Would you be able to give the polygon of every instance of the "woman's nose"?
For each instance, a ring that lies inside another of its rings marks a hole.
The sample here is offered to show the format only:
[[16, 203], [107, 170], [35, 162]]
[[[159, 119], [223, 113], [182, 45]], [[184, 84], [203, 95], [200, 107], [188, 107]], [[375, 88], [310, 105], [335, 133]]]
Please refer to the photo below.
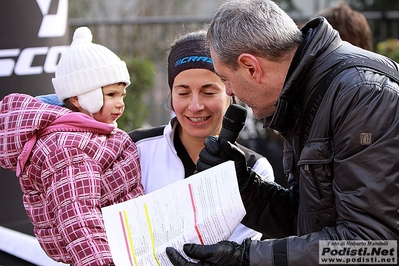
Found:
[[191, 102], [190, 100], [189, 109], [192, 111], [196, 111], [201, 110], [205, 107], [204, 106], [200, 100], [199, 97], [192, 97]]

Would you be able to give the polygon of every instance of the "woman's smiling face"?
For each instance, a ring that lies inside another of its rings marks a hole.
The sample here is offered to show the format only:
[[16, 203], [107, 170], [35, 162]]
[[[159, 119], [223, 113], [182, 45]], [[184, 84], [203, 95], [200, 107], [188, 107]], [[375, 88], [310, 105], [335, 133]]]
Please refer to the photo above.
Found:
[[224, 85], [222, 81], [214, 72], [204, 69], [189, 69], [179, 73], [174, 80], [171, 96], [172, 98], [172, 107], [181, 126], [182, 134], [192, 137], [205, 139], [207, 136], [219, 134], [222, 126], [223, 117], [230, 103], [230, 97], [226, 94]]

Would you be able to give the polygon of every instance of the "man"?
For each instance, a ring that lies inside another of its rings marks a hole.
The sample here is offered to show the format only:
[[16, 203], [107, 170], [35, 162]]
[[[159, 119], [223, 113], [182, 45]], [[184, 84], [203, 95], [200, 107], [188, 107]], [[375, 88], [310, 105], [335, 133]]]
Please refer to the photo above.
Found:
[[[241, 244], [225, 241], [210, 245], [185, 244], [183, 250], [189, 257], [200, 260], [198, 265], [317, 265], [319, 261], [319, 244], [321, 240], [399, 240], [399, 234], [399, 104], [398, 65], [390, 59], [352, 45], [341, 40], [337, 31], [322, 17], [312, 20], [299, 30], [293, 20], [271, 0], [234, 0], [225, 2], [219, 9], [211, 23], [207, 35], [215, 70], [225, 83], [227, 94], [236, 96], [251, 107], [256, 118], [264, 118], [265, 125], [280, 132], [285, 139], [284, 166], [291, 187], [286, 189], [273, 183], [263, 181], [246, 165], [244, 156], [237, 147], [222, 138], [208, 137], [197, 164], [197, 170], [201, 171], [228, 160], [234, 160], [241, 194], [247, 213], [243, 221], [245, 225], [263, 233], [268, 239], [262, 241], [246, 240]], [[174, 265], [197, 265], [186, 260], [174, 248], [167, 248], [167, 254]]]

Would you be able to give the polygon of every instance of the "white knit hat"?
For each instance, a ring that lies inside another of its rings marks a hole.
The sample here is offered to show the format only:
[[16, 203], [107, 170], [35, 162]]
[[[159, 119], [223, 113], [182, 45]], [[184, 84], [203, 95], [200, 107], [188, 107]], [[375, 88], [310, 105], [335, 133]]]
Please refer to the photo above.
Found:
[[127, 84], [126, 86], [130, 85], [130, 78], [126, 64], [114, 53], [107, 48], [101, 45], [92, 43], [93, 37], [89, 28], [85, 27], [80, 27], [75, 30], [72, 43], [70, 47], [61, 58], [55, 72], [55, 77], [52, 81], [56, 93], [60, 101], [64, 100], [71, 97], [78, 96], [79, 103], [81, 107], [91, 113], [95, 113], [99, 111], [103, 105], [103, 100], [102, 87], [108, 85], [123, 82]]

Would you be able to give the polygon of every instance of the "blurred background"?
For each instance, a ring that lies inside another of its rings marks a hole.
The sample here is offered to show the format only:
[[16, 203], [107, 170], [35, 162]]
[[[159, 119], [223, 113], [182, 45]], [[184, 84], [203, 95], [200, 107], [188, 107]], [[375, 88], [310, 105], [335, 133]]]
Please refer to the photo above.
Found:
[[[94, 41], [109, 47], [128, 62], [132, 80], [124, 114], [118, 121], [120, 127], [127, 131], [142, 127], [155, 126], [167, 123], [170, 119], [169, 100], [169, 89], [167, 83], [167, 52], [170, 45], [176, 37], [190, 31], [206, 27], [211, 20], [222, 0], [133, 0], [115, 0], [111, 1], [101, 0], [69, 0], [69, 33], [73, 32], [75, 28], [84, 25], [89, 26], [93, 30]], [[308, 21], [320, 13], [344, 4], [357, 11], [366, 18], [372, 33], [371, 40], [371, 50], [383, 52], [387, 55], [392, 55], [392, 50], [399, 54], [399, 48], [395, 48], [395, 41], [399, 36], [399, 1], [380, 0], [275, 0], [301, 27]], [[287, 187], [282, 167], [281, 137], [271, 130], [263, 128], [263, 122], [255, 120], [249, 115], [246, 125], [240, 134], [241, 143], [265, 156], [273, 165], [277, 182]], [[337, 19], [348, 20], [340, 22], [342, 28], [349, 27], [344, 23], [349, 23], [349, 19], [340, 14]]]
[[[166, 65], [167, 52], [171, 43], [181, 34], [206, 27], [222, 0], [48, 0], [15, 0], [0, 2], [0, 98], [12, 92], [28, 93], [35, 96], [54, 92], [51, 82], [59, 58], [71, 42], [73, 32], [77, 27], [87, 26], [92, 30], [94, 42], [108, 47], [127, 62], [132, 83], [129, 87], [125, 113], [118, 121], [119, 127], [128, 132], [137, 128], [166, 124], [170, 118]], [[385, 0], [275, 0], [279, 5], [301, 26], [321, 11], [338, 5], [342, 2], [362, 13], [367, 20], [372, 32], [372, 50], [386, 55], [399, 61], [399, 1]], [[22, 245], [27, 241], [13, 243], [14, 232], [21, 232], [25, 235], [33, 235], [32, 228], [23, 208], [18, 180], [13, 172], [0, 168], [0, 265], [53, 265], [50, 261], [37, 259], [38, 255], [29, 255], [28, 248]], [[262, 121], [258, 121], [249, 115], [246, 125], [240, 136], [240, 140], [247, 146], [257, 151], [269, 159], [273, 166], [277, 182], [287, 187], [281, 164], [282, 151], [281, 147], [282, 139], [275, 131], [263, 129]]]

